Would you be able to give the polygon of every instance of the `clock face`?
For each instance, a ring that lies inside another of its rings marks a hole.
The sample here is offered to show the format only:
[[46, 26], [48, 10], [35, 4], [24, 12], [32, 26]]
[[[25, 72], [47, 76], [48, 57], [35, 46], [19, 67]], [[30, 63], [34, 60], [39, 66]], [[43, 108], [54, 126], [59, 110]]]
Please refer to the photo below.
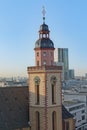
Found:
[[40, 83], [40, 79], [37, 75], [34, 79], [35, 85], [39, 85]]
[[55, 76], [52, 76], [51, 79], [51, 84], [54, 85], [56, 84], [57, 80]]

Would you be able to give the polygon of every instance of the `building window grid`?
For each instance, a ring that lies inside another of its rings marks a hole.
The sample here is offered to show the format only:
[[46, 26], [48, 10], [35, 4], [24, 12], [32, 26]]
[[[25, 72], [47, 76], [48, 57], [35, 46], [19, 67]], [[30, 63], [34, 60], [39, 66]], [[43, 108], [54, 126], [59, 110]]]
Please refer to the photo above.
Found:
[[71, 111], [83, 108], [84, 107], [86, 106], [83, 104], [81, 105], [70, 108], [69, 107], [69, 111]]
[[85, 115], [83, 115], [82, 118], [82, 120], [85, 120]]
[[85, 113], [85, 110], [82, 110], [82, 113]]

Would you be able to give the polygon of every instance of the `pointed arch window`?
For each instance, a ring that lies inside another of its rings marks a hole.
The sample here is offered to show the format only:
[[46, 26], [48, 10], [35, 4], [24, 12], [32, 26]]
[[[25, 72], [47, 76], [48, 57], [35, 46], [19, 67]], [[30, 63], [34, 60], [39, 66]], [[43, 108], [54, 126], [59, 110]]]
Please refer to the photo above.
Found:
[[52, 130], [56, 130], [57, 128], [56, 116], [56, 112], [54, 110], [52, 113]]
[[37, 110], [36, 115], [36, 130], [40, 130], [40, 114]]
[[39, 91], [40, 87], [39, 89], [40, 81], [40, 79], [37, 75], [34, 79], [35, 85], [35, 104], [37, 104], [37, 106], [40, 102], [40, 91], [39, 93], [40, 89]]

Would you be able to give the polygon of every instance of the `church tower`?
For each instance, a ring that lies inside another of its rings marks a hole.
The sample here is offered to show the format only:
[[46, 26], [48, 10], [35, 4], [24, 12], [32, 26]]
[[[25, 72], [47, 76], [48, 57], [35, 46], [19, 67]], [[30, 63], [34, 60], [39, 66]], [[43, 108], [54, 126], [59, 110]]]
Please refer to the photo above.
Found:
[[29, 113], [31, 128], [31, 130], [62, 130], [62, 110], [61, 85], [61, 77], [62, 67], [60, 66], [54, 66], [53, 61], [54, 63], [54, 45], [52, 41], [50, 40], [49, 35], [49, 30], [48, 25], [45, 24], [45, 11], [43, 8], [43, 23], [40, 27], [39, 35], [39, 39], [36, 41], [34, 51], [35, 49], [35, 52], [36, 66], [28, 67], [29, 85]]
[[54, 61], [54, 45], [51, 39], [50, 38], [50, 33], [48, 25], [45, 24], [45, 11], [43, 8], [43, 23], [40, 27], [39, 34], [39, 39], [36, 41], [34, 51], [35, 49], [35, 54], [36, 66], [49, 65], [53, 65]]

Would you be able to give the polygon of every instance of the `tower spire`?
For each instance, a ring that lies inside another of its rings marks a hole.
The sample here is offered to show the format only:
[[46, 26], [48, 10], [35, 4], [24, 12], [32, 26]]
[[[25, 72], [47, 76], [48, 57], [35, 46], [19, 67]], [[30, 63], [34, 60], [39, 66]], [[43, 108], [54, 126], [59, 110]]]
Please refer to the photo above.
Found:
[[44, 5], [43, 7], [42, 13], [43, 15], [43, 24], [45, 24], [45, 15], [46, 13]]

